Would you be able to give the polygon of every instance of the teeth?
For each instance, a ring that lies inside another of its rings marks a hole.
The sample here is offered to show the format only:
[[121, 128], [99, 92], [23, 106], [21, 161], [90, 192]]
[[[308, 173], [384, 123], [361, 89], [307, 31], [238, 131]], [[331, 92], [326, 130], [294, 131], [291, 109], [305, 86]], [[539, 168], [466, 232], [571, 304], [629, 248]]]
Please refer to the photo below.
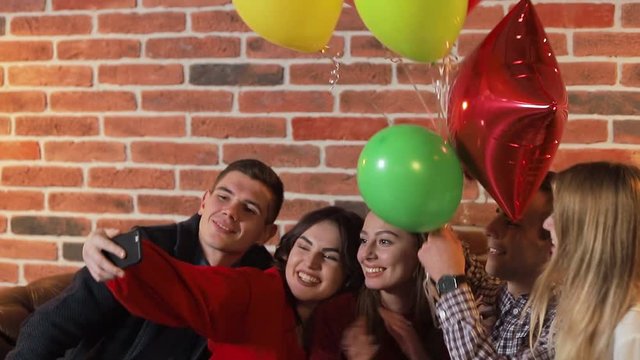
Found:
[[302, 272], [298, 272], [297, 274], [301, 280], [302, 279], [305, 282], [309, 283], [313, 283], [315, 284], [320, 283], [320, 279], [318, 278]]
[[229, 228], [218, 222], [215, 222], [216, 224], [224, 230], [230, 232], [232, 232], [232, 229]]
[[503, 252], [495, 248], [491, 248], [490, 246], [489, 250], [489, 254], [498, 254]]
[[385, 270], [385, 268], [379, 267], [371, 268], [365, 267], [365, 272], [368, 273], [379, 273]]

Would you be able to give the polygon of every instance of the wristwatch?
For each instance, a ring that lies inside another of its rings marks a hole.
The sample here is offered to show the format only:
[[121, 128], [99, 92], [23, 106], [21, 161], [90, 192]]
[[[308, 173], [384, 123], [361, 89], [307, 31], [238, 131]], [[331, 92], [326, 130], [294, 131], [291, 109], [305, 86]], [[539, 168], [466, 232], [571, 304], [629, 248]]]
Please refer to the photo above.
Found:
[[442, 296], [447, 293], [456, 289], [463, 283], [467, 283], [467, 279], [465, 275], [444, 275], [438, 280], [437, 285], [438, 295]]

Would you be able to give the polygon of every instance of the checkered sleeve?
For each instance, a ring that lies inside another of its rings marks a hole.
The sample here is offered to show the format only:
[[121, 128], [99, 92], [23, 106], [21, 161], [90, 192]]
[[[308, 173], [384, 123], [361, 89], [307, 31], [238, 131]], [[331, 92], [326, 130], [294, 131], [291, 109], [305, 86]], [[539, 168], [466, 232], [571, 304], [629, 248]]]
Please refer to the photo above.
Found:
[[550, 360], [554, 357], [553, 349], [549, 347], [545, 339], [549, 337], [543, 334], [543, 338], [539, 341], [533, 351], [527, 347], [513, 356], [509, 356], [498, 354], [493, 346], [490, 336], [480, 322], [480, 315], [475, 305], [473, 293], [468, 285], [464, 284], [461, 287], [444, 295], [436, 305], [437, 314], [444, 334], [446, 344], [452, 360], [472, 359], [479, 360], [512, 359], [523, 359]]

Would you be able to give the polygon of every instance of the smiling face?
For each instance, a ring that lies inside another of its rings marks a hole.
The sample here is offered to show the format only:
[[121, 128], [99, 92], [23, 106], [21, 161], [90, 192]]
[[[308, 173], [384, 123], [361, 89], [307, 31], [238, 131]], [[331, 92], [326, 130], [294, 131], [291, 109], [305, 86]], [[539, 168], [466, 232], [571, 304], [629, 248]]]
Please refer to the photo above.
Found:
[[515, 222], [510, 220], [504, 213], [500, 212], [489, 225], [486, 230], [489, 252], [486, 264], [486, 272], [505, 281], [515, 283], [522, 287], [524, 292], [530, 291], [529, 287], [539, 275], [543, 266], [550, 259], [552, 243], [542, 228], [542, 223], [550, 214], [552, 207], [550, 196], [541, 192], [537, 192], [526, 209], [521, 219]]
[[361, 235], [361, 242], [357, 256], [359, 262], [365, 275], [365, 284], [368, 289], [390, 291], [406, 285], [413, 286], [413, 275], [418, 265], [417, 253], [418, 249], [418, 242], [415, 235], [387, 223], [370, 211], [365, 220]]
[[239, 171], [231, 171], [219, 180], [214, 189], [205, 193], [198, 212], [201, 216], [199, 227], [199, 238], [205, 252], [216, 251], [232, 255], [242, 255], [252, 244], [265, 242], [272, 234], [275, 229], [273, 224], [267, 224], [268, 207], [273, 197], [268, 188], [260, 182], [249, 177]]
[[313, 303], [324, 300], [334, 295], [342, 286], [346, 278], [341, 259], [340, 252], [342, 241], [338, 227], [330, 221], [322, 221], [311, 226], [296, 240], [288, 256], [285, 269], [286, 280], [292, 293], [297, 300], [303, 303]]

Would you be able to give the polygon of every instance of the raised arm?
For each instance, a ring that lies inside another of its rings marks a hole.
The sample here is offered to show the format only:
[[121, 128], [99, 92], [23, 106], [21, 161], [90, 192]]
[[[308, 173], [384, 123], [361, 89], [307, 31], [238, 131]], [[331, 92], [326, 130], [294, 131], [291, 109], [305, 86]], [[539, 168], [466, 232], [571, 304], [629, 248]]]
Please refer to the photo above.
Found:
[[135, 315], [163, 324], [176, 327], [189, 327], [207, 338], [223, 340], [228, 336], [234, 337], [233, 330], [247, 315], [252, 300], [269, 294], [252, 294], [256, 284], [266, 285], [269, 291], [282, 286], [279, 277], [270, 275], [257, 269], [247, 268], [234, 269], [222, 267], [197, 266], [179, 261], [169, 256], [158, 247], [145, 240], [142, 244], [142, 261], [138, 264], [125, 269], [125, 276], [107, 282], [107, 286], [120, 303]]

